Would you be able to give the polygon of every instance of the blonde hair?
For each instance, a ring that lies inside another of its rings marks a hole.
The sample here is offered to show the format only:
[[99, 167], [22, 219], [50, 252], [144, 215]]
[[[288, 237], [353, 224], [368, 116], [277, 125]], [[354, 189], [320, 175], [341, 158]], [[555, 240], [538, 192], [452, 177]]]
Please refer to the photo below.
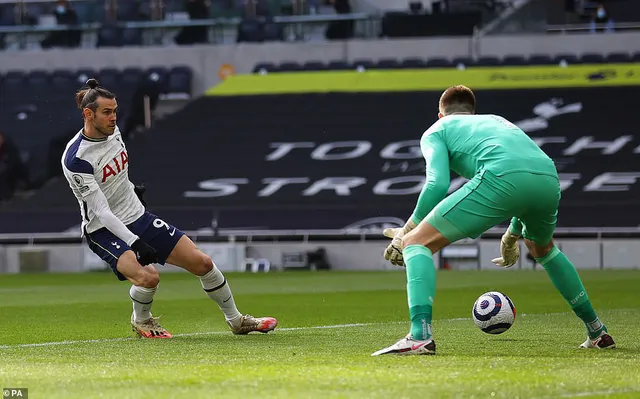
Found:
[[476, 105], [476, 100], [473, 91], [464, 85], [457, 85], [451, 87], [444, 91], [440, 98], [439, 105], [440, 112], [446, 115], [454, 113], [475, 113]]

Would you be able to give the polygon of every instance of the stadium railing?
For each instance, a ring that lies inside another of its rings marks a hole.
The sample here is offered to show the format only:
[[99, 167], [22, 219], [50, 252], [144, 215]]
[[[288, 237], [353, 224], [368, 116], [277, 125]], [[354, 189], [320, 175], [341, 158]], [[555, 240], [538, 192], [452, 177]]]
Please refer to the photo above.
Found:
[[[294, 242], [303, 243], [315, 241], [357, 241], [361, 242], [387, 240], [381, 233], [370, 230], [250, 230], [221, 230], [214, 232], [192, 231], [185, 231], [194, 241], [201, 242], [241, 243], [262, 242]], [[0, 234], [0, 245], [68, 244], [82, 243], [83, 239], [77, 233], [65, 232], [61, 233], [30, 233]], [[640, 238], [640, 228], [603, 228], [558, 228], [555, 235], [556, 239], [594, 239], [598, 241], [603, 239], [628, 238]], [[504, 232], [504, 228], [492, 228], [477, 239], [499, 239]], [[475, 240], [467, 240], [466, 244]]]
[[[193, 20], [172, 20], [116, 22], [115, 25], [124, 29], [140, 29], [144, 31], [153, 30], [174, 30], [189, 27], [209, 27], [213, 29], [235, 28], [242, 22], [241, 18], [233, 17], [231, 18], [216, 18]], [[372, 24], [379, 22], [379, 16], [361, 13], [335, 15], [331, 14], [323, 15], [318, 14], [312, 15], [274, 16], [269, 21], [281, 25], [304, 25], [323, 24], [340, 21], [359, 21], [365, 23], [365, 34], [369, 36], [373, 35]], [[104, 24], [97, 22], [74, 25], [26, 25], [0, 26], [0, 33], [24, 35], [42, 34], [59, 31], [78, 30], [85, 32], [97, 32]]]
[[[588, 33], [592, 30], [592, 25], [588, 23], [583, 24], [573, 24], [551, 25], [547, 25], [547, 33]], [[640, 30], [640, 22], [622, 22], [618, 23], [615, 23], [614, 28], [613, 26], [614, 31], [619, 31]], [[602, 24], [597, 24], [595, 28], [599, 31], [606, 27]]]

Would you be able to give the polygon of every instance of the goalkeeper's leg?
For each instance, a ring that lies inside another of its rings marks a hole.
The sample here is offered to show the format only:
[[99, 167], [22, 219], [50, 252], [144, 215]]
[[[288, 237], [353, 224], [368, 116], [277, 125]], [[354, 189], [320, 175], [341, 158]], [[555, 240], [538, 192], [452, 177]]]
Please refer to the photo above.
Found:
[[495, 185], [488, 184], [480, 185], [484, 178], [479, 175], [470, 180], [461, 188], [444, 199], [419, 223], [417, 227], [402, 237], [404, 263], [406, 265], [408, 302], [411, 321], [411, 330], [409, 334], [394, 345], [374, 353], [374, 355], [391, 353], [412, 354], [435, 354], [435, 345], [433, 341], [431, 323], [436, 284], [436, 273], [432, 255], [451, 243], [467, 237], [475, 238], [488, 229], [506, 219], [511, 212], [508, 208], [510, 202], [504, 200], [504, 196], [494, 190]]
[[413, 230], [403, 237], [403, 256], [406, 267], [407, 283], [407, 291], [411, 328], [410, 333], [393, 345], [375, 352], [372, 356], [387, 354], [418, 355], [435, 354], [436, 347], [432, 335], [432, 309], [435, 295], [436, 281], [436, 271], [432, 256], [431, 255], [450, 243], [440, 232], [424, 220]]
[[544, 245], [540, 245], [530, 239], [524, 239], [531, 254], [545, 269], [554, 285], [564, 298], [574, 312], [583, 322], [587, 330], [588, 338], [580, 347], [585, 348], [615, 348], [615, 342], [608, 333], [606, 327], [599, 319], [588, 297], [587, 292], [574, 266], [564, 254], [554, 245], [553, 240]]

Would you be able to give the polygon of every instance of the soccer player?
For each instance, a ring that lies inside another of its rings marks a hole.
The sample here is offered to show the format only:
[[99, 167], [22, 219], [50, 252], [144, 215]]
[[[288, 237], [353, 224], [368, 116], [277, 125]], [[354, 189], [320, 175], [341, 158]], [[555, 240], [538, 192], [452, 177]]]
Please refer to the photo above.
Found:
[[[383, 256], [393, 264], [406, 267], [408, 303], [411, 322], [410, 334], [393, 345], [375, 352], [372, 356], [387, 354], [435, 354], [436, 347], [432, 334], [432, 312], [436, 283], [436, 273], [432, 255], [451, 243], [467, 237], [476, 238], [490, 228], [511, 218], [510, 226], [501, 238], [501, 257], [492, 260], [498, 266], [509, 267], [515, 264], [519, 257], [518, 238], [523, 237], [531, 254], [545, 269], [554, 285], [586, 327], [588, 336], [581, 348], [612, 348], [616, 345], [594, 310], [575, 267], [554, 244], [553, 239], [561, 193], [557, 171], [553, 161], [518, 127], [500, 116], [475, 114], [476, 104], [474, 92], [464, 86], [455, 86], [445, 90], [440, 99], [438, 119], [423, 135], [420, 144], [426, 163], [426, 180], [413, 213], [403, 228], [385, 229], [384, 235], [392, 239]], [[470, 180], [463, 187], [445, 198], [450, 185], [450, 170]]]
[[266, 333], [276, 328], [277, 320], [271, 317], [256, 318], [239, 312], [226, 279], [207, 254], [200, 251], [184, 233], [157, 216], [145, 210], [142, 192], [128, 178], [129, 158], [126, 147], [116, 123], [118, 107], [115, 95], [99, 85], [95, 79], [88, 79], [86, 87], [77, 92], [76, 101], [84, 120], [84, 126], [67, 145], [61, 160], [64, 174], [80, 206], [83, 233], [90, 249], [108, 263], [119, 280], [133, 283], [129, 292], [133, 305], [131, 324], [133, 331], [144, 338], [172, 338], [171, 334], [150, 313], [154, 295], [158, 287], [159, 275], [153, 264], [172, 264], [185, 269], [198, 277], [205, 292], [219, 306], [233, 334], [245, 334], [255, 331]]

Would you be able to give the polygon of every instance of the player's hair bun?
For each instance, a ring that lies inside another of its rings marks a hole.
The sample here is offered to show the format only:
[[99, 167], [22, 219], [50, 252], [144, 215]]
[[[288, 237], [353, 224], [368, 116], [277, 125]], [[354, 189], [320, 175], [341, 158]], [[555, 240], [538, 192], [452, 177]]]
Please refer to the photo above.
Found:
[[94, 89], [98, 88], [99, 84], [97, 80], [92, 78], [92, 79], [87, 80], [86, 84], [90, 89]]

